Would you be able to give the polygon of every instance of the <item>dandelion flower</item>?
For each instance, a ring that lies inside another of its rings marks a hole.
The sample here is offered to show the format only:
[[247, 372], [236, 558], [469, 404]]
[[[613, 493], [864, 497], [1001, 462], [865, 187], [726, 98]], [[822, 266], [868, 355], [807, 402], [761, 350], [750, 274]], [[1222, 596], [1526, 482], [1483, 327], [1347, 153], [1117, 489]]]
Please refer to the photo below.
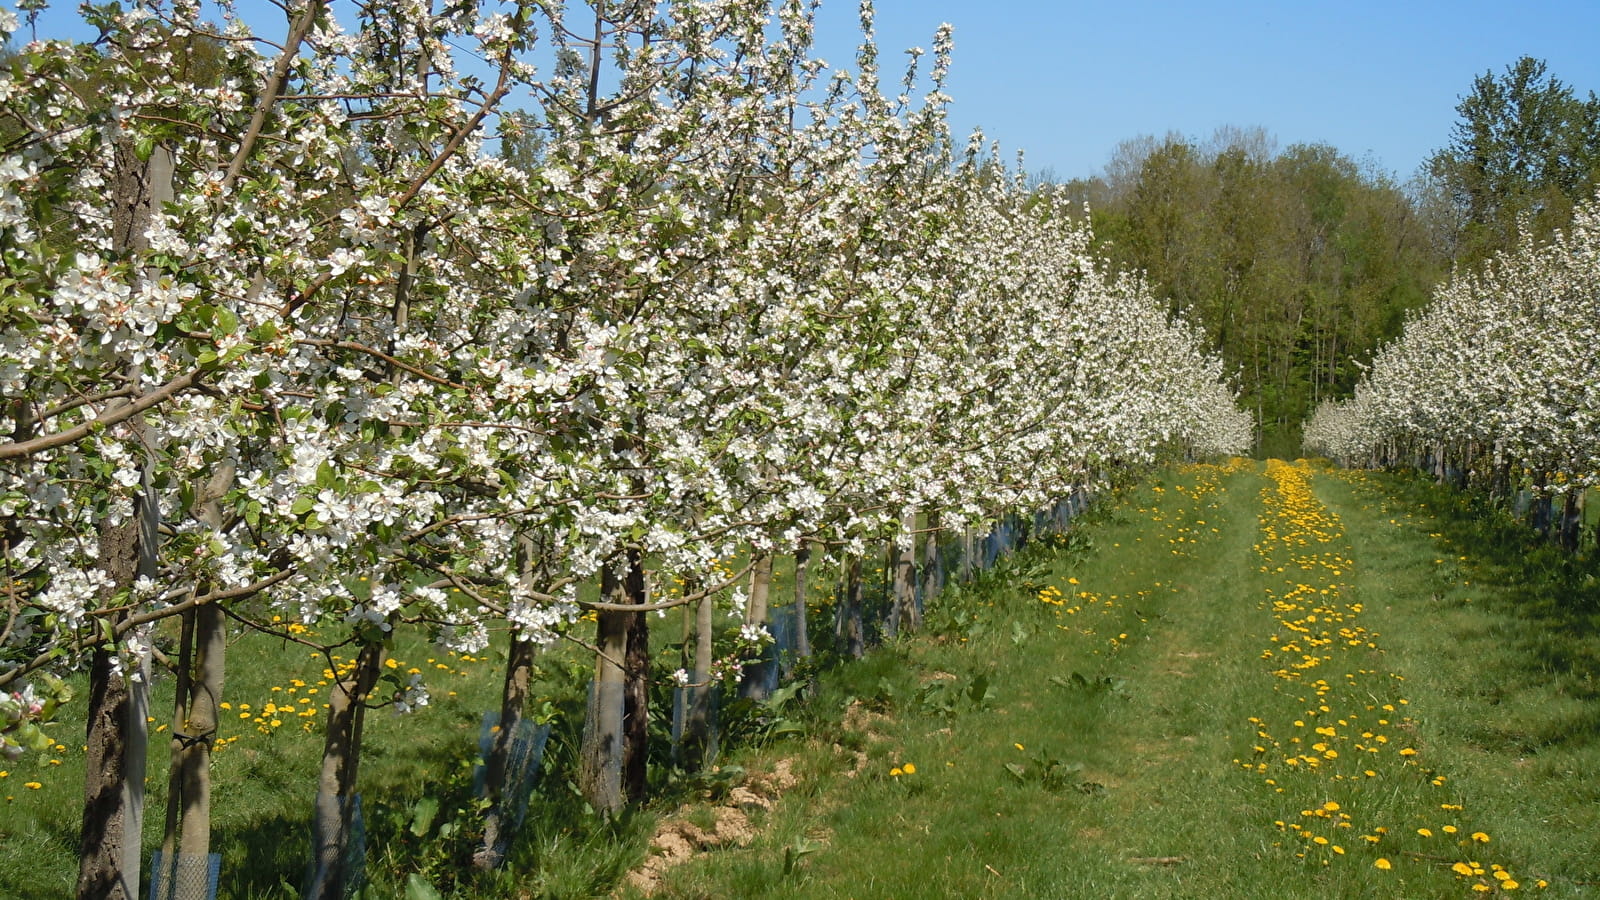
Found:
[[910, 775], [915, 774], [916, 768], [913, 764], [908, 762], [901, 767], [904, 774]]
[[1379, 869], [1387, 871], [1391, 869], [1392, 865], [1388, 859], [1380, 857], [1374, 862], [1374, 866]]

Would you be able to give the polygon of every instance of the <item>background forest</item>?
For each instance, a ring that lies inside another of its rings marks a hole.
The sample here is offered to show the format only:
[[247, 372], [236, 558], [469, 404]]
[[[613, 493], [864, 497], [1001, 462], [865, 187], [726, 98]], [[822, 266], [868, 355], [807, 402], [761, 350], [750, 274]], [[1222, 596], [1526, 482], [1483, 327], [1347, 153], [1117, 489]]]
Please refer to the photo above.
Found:
[[1592, 91], [1583, 97], [1551, 73], [1542, 61], [1524, 57], [1499, 73], [1487, 72], [1475, 79], [1457, 107], [1458, 121], [1446, 143], [1405, 183], [1367, 160], [1355, 159], [1326, 144], [1295, 144], [1282, 149], [1265, 129], [1223, 127], [1208, 138], [1142, 136], [1123, 142], [1100, 176], [1067, 182], [1064, 187], [1089, 207], [1102, 252], [1129, 268], [1142, 270], [1172, 309], [1201, 325], [1241, 387], [1242, 402], [1258, 416], [1258, 456], [1299, 456], [1301, 423], [1320, 400], [1349, 394], [1374, 350], [1399, 332], [1408, 312], [1425, 304], [1433, 285], [1457, 266], [1476, 267], [1510, 244], [1521, 228], [1541, 238], [1568, 224], [1574, 204], [1593, 195], [1600, 172], [1600, 102]]

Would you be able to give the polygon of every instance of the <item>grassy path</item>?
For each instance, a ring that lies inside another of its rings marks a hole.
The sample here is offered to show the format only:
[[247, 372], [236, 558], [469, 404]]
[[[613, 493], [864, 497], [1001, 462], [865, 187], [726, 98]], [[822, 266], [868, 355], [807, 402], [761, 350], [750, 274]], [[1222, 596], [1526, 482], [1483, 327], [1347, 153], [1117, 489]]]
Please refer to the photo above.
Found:
[[775, 810], [762, 837], [747, 850], [713, 854], [675, 871], [658, 895], [682, 897], [1448, 897], [1528, 891], [1545, 896], [1585, 896], [1600, 864], [1592, 778], [1565, 777], [1594, 770], [1595, 698], [1583, 691], [1581, 663], [1558, 678], [1527, 674], [1511, 683], [1517, 704], [1497, 711], [1476, 691], [1527, 660], [1505, 647], [1492, 661], [1485, 651], [1538, 630], [1487, 600], [1462, 601], [1451, 590], [1476, 590], [1466, 559], [1447, 559], [1446, 538], [1426, 516], [1358, 478], [1280, 463], [1194, 468], [1145, 487], [1085, 531], [1094, 546], [972, 592], [929, 623], [934, 636], [887, 649], [827, 687], [815, 707], [844, 715], [842, 724], [816, 723], [820, 738], [797, 759], [812, 780]]

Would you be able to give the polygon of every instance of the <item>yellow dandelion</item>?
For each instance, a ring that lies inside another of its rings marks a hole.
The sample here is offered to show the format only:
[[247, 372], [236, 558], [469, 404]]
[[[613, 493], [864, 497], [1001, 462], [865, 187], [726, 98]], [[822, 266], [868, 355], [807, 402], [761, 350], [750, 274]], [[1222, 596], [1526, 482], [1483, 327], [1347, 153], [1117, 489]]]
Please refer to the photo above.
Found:
[[1374, 861], [1374, 866], [1379, 869], [1387, 871], [1392, 868], [1391, 862], [1386, 858], [1381, 857]]

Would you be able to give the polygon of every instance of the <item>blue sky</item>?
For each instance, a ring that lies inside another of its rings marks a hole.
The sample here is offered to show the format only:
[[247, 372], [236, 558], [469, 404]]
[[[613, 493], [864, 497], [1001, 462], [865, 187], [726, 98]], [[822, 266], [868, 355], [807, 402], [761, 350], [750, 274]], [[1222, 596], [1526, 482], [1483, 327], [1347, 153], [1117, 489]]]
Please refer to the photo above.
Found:
[[[952, 122], [960, 134], [980, 125], [1010, 159], [1020, 147], [1031, 170], [1051, 169], [1061, 179], [1098, 173], [1123, 139], [1174, 132], [1203, 140], [1219, 126], [1263, 127], [1283, 145], [1321, 141], [1405, 180], [1431, 152], [1447, 143], [1459, 98], [1484, 71], [1500, 72], [1523, 54], [1547, 60], [1550, 72], [1585, 95], [1600, 87], [1600, 3], [1595, 0], [1456, 0], [1452, 2], [1179, 2], [1175, 0], [877, 0], [877, 30], [886, 83], [892, 83], [906, 47], [929, 47], [941, 21], [955, 25]], [[856, 0], [824, 0], [819, 21], [819, 53], [836, 66], [852, 66], [858, 32]], [[75, 3], [58, 0], [41, 23], [41, 37], [71, 20]]]
[[[1497, 74], [1523, 55], [1547, 60], [1550, 72], [1583, 95], [1600, 89], [1600, 3], [1593, 0], [1457, 0], [1453, 2], [1178, 2], [1174, 0], [877, 0], [878, 36], [885, 60], [908, 45], [928, 46], [940, 21], [956, 26], [954, 67], [949, 85], [954, 126], [963, 132], [979, 124], [1010, 153], [1023, 147], [1031, 170], [1049, 167], [1062, 179], [1093, 174], [1102, 168], [1119, 142], [1143, 134], [1207, 137], [1219, 126], [1263, 127], [1283, 145], [1321, 141], [1406, 179], [1432, 151], [1447, 144], [1457, 105], [1477, 75], [1492, 69]], [[854, 0], [824, 0], [820, 30], [829, 62], [850, 63], [848, 43], [857, 28]]]

